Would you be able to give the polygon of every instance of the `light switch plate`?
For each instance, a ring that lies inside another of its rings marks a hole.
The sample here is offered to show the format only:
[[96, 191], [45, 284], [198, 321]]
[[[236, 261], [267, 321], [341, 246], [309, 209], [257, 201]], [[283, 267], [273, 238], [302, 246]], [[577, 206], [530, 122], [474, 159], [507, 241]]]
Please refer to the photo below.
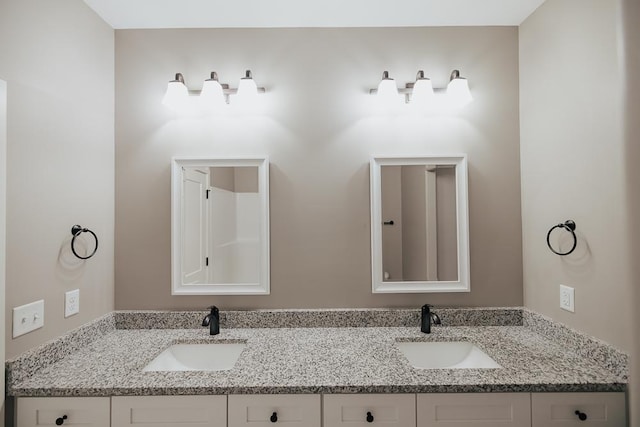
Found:
[[69, 317], [78, 313], [79, 311], [79, 289], [69, 291], [65, 293], [65, 318]]
[[575, 312], [575, 302], [574, 304], [575, 293], [574, 288], [563, 285], [560, 285], [560, 308], [570, 312]]
[[44, 326], [44, 300], [40, 300], [28, 304], [13, 308], [13, 338], [20, 336]]

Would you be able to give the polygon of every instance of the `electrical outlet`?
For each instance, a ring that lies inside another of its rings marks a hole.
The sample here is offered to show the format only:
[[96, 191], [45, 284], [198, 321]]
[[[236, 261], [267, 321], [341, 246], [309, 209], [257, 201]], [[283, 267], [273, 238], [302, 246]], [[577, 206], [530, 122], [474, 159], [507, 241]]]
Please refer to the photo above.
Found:
[[20, 336], [44, 326], [44, 300], [40, 300], [28, 304], [13, 308], [13, 329], [12, 334], [13, 338]]
[[65, 318], [69, 317], [79, 312], [79, 289], [69, 291], [65, 293]]
[[575, 297], [574, 288], [563, 285], [560, 285], [560, 308], [570, 312], [575, 312], [574, 297]]

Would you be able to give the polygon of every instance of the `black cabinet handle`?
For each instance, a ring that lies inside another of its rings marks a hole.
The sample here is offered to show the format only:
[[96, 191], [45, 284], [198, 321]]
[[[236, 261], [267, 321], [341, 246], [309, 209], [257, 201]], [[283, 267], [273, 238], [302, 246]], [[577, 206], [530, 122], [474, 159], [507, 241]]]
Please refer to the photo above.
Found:
[[374, 417], [371, 412], [367, 412], [366, 420], [368, 423], [372, 423], [374, 421]]
[[55, 424], [59, 426], [64, 424], [64, 421], [67, 420], [68, 416], [67, 415], [63, 415], [63, 416], [56, 419]]
[[391, 221], [385, 221], [384, 220], [383, 225], [394, 225], [394, 220], [389, 220]]
[[575, 413], [581, 421], [584, 421], [588, 419], [587, 414], [578, 410], [576, 410]]
[[278, 421], [277, 412], [273, 412], [270, 418], [270, 420], [272, 423], [276, 423]]

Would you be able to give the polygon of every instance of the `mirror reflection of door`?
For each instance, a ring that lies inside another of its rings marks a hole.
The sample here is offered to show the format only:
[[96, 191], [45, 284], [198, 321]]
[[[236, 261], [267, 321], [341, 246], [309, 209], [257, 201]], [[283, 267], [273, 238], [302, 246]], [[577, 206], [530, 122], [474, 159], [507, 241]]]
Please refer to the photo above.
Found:
[[458, 281], [456, 193], [455, 168], [451, 166], [433, 165], [386, 165], [381, 167], [382, 242], [383, 280], [395, 282], [408, 281]]
[[183, 168], [183, 248], [183, 284], [216, 283], [247, 283], [258, 282], [260, 277], [260, 204], [257, 167], [200, 167], [196, 168]]
[[192, 284], [207, 283], [207, 218], [208, 214], [207, 195], [209, 173], [206, 168], [183, 168], [182, 181], [182, 210], [184, 218], [182, 234], [183, 236], [182, 249], [183, 256], [182, 275], [183, 284]]
[[269, 254], [269, 163], [267, 157], [210, 158], [186, 158], [176, 157], [172, 158], [171, 209], [172, 244], [171, 249], [172, 271], [171, 289], [172, 295], [266, 295], [270, 293]]

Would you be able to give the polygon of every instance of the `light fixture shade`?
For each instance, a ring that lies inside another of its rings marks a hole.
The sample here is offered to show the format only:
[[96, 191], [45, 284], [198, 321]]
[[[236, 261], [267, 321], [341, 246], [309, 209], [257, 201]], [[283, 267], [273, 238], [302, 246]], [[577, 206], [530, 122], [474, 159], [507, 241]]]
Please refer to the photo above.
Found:
[[434, 97], [434, 92], [431, 80], [427, 78], [420, 78], [415, 81], [412, 91], [411, 100], [413, 104], [423, 105], [427, 105], [433, 101]]
[[385, 103], [396, 103], [399, 101], [398, 90], [394, 79], [389, 77], [389, 74], [386, 70], [383, 74], [383, 77], [378, 86], [377, 91], [377, 95], [378, 99]]
[[180, 73], [176, 74], [176, 79], [169, 82], [164, 96], [162, 102], [162, 104], [174, 110], [179, 110], [183, 108], [185, 104], [188, 97], [188, 90], [184, 83], [184, 79]]
[[246, 101], [247, 100], [257, 97], [258, 89], [256, 84], [252, 77], [251, 71], [247, 69], [245, 77], [241, 78], [238, 88], [237, 92], [238, 98]]
[[180, 73], [177, 73], [175, 80], [171, 80], [167, 86], [167, 90], [164, 95], [162, 99], [162, 104], [174, 110], [179, 109], [184, 105], [186, 100], [189, 95], [189, 91], [184, 83], [184, 79]]
[[451, 104], [451, 105], [459, 107], [465, 106], [473, 100], [469, 88], [467, 79], [460, 77], [458, 71], [454, 70], [452, 77], [447, 87], [447, 96]]
[[219, 82], [217, 78], [217, 74], [214, 72], [211, 73], [211, 78], [204, 81], [203, 87], [200, 96], [200, 101], [203, 107], [207, 109], [214, 108], [221, 106], [225, 104], [225, 96], [224, 91], [222, 86]]

